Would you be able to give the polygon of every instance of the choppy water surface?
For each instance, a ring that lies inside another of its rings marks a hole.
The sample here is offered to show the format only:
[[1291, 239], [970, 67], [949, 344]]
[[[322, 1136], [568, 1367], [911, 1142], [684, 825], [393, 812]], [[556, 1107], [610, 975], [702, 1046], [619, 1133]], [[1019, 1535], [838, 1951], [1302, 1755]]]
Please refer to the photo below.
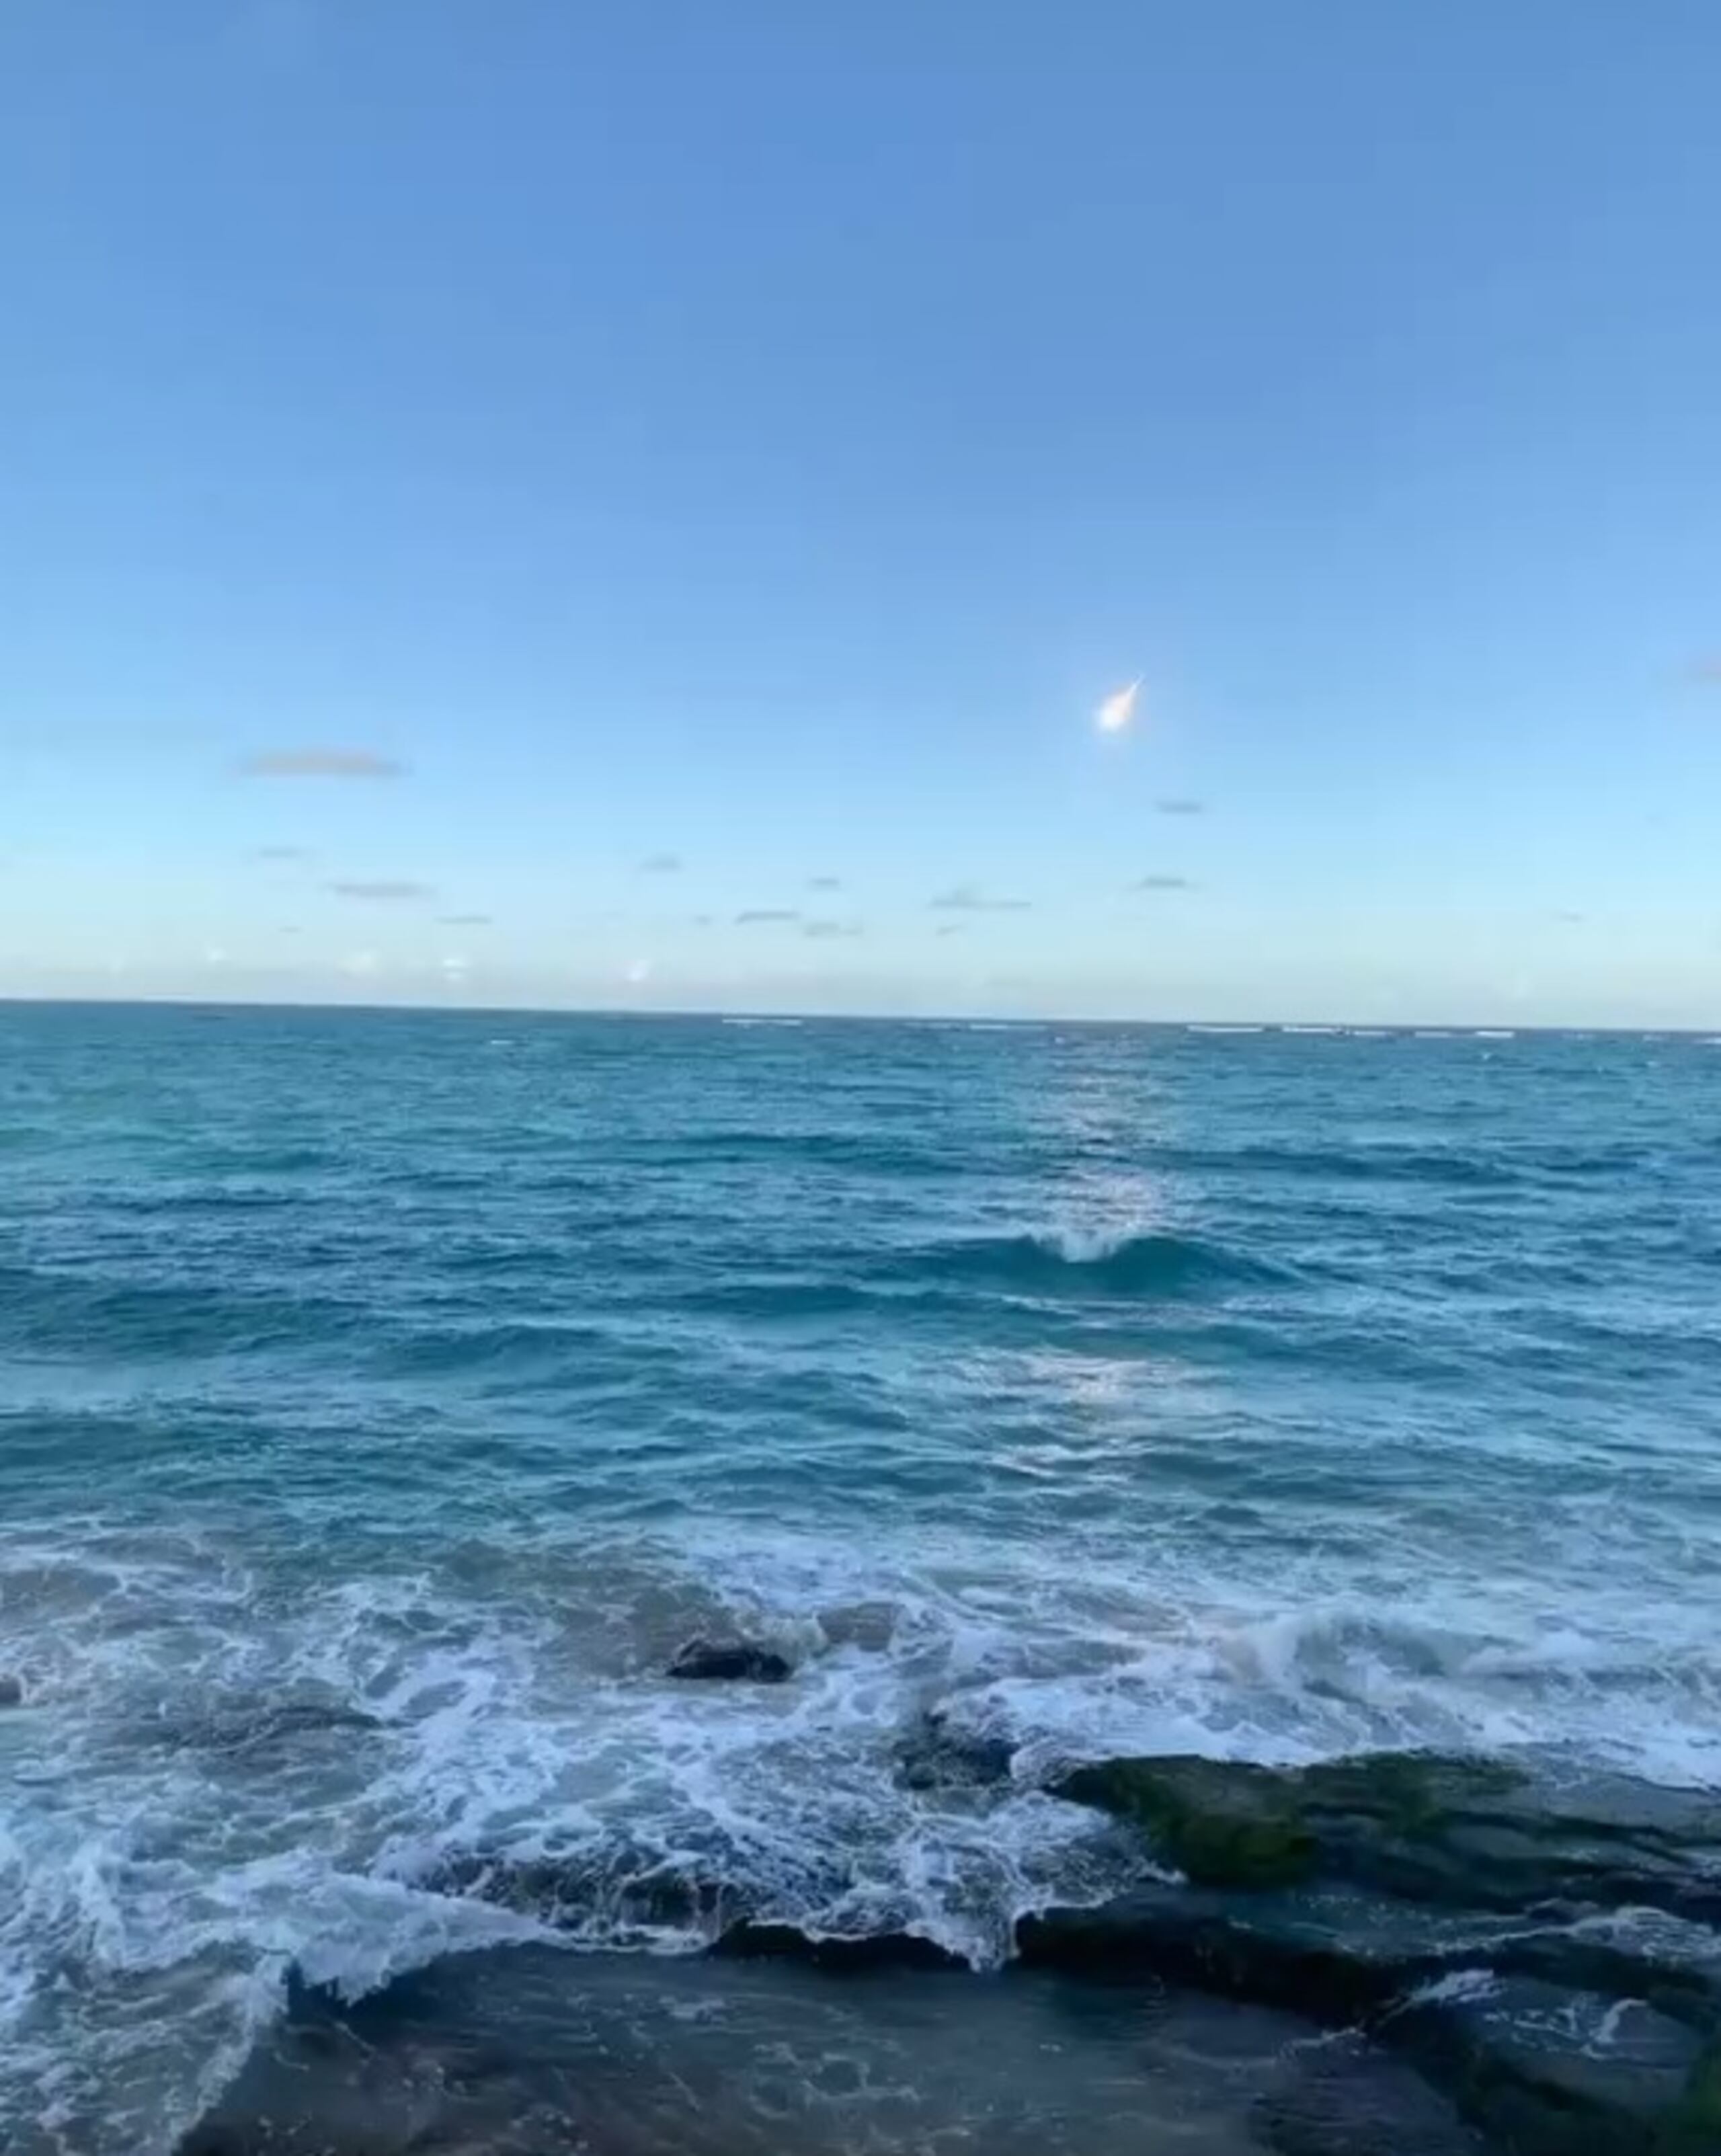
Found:
[[[0, 2122], [100, 2156], [162, 2149], [206, 2107], [278, 2010], [290, 1971], [358, 1994], [454, 1949], [506, 1938], [661, 1948], [700, 1942], [734, 1912], [852, 1933], [906, 1926], [992, 1965], [1022, 1910], [1121, 1887], [1139, 1861], [1040, 1783], [1065, 1761], [1133, 1750], [1301, 1762], [1387, 1745], [1568, 1759], [1683, 1786], [1721, 1782], [1721, 1050], [1696, 1040], [1190, 1034], [1179, 1031], [23, 1009], [0, 1010], [0, 1669], [23, 1693], [0, 1719]], [[677, 1686], [661, 1671], [690, 1634], [736, 1628], [796, 1662], [783, 1686]], [[1011, 1773], [984, 1785], [904, 1770], [925, 1719], [1011, 1753]], [[474, 1890], [554, 1875], [555, 1895]]]

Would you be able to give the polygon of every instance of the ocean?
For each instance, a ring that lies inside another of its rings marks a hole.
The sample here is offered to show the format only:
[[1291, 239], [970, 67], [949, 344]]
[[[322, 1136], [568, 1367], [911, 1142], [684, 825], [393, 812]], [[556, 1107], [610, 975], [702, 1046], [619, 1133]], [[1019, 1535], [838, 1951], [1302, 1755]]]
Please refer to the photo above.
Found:
[[[1019, 2123], [1038, 2099], [1013, 2082], [1059, 2010], [1010, 1976], [1024, 1917], [1196, 1877], [1199, 1868], [1056, 1787], [1079, 1765], [1128, 1756], [1299, 1771], [1404, 1753], [1712, 1803], [1721, 1780], [1721, 1051], [1693, 1038], [8, 1006], [0, 1032], [0, 2144], [67, 2156], [164, 2156], [195, 2129], [209, 2148], [407, 2147], [323, 2120], [276, 2143], [231, 2108], [288, 2029], [319, 2059], [393, 1999], [395, 2053], [423, 2060], [424, 1999], [472, 2027], [478, 1972], [503, 1967], [638, 2032], [640, 1999], [696, 2049], [712, 2013], [748, 2011], [781, 2044], [796, 2015], [866, 2013], [876, 2049], [934, 2026], [969, 2091], [995, 2074]], [[706, 2137], [553, 2138], [542, 2086], [509, 2097], [524, 2148], [824, 2148], [876, 2071], [793, 2097], [773, 2142], [711, 2123], [739, 2037], [722, 2072], [687, 2064]], [[741, 1921], [821, 1940], [909, 1939], [975, 1975], [906, 1968], [887, 1984], [699, 1952]], [[783, 1659], [789, 1681], [684, 1682], [665, 1672], [693, 1639], [747, 1641]], [[1688, 1974], [1721, 1958], [1708, 1903], [1662, 1900]], [[1190, 2151], [1293, 2146], [1215, 2098]], [[1065, 2105], [1024, 2147], [1135, 2146]], [[1217, 2057], [1214, 2003], [1184, 1988], [1180, 2059]], [[886, 2117], [905, 2066], [866, 2147], [932, 2147]]]

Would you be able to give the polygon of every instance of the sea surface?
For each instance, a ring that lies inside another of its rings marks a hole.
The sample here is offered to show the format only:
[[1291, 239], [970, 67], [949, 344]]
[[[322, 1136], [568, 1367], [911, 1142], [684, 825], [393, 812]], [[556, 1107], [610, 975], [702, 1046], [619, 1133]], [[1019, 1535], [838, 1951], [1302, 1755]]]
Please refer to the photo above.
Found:
[[[737, 1912], [841, 1936], [907, 1929], [994, 1968], [1022, 1912], [1127, 1887], [1143, 1861], [1043, 1784], [1069, 1763], [1132, 1751], [1297, 1763], [1389, 1747], [1580, 1763], [1683, 1789], [1721, 1784], [1721, 1048], [1699, 1040], [12, 1006], [0, 1009], [0, 2142], [83, 2156], [160, 2156], [208, 2108], [301, 1983], [352, 1998], [490, 1943], [664, 1953], [703, 1945]], [[677, 1684], [664, 1671], [686, 1640], [738, 1635], [795, 1664], [786, 1685]], [[924, 1730], [1008, 1755], [1009, 1773], [982, 1784], [903, 1771]]]

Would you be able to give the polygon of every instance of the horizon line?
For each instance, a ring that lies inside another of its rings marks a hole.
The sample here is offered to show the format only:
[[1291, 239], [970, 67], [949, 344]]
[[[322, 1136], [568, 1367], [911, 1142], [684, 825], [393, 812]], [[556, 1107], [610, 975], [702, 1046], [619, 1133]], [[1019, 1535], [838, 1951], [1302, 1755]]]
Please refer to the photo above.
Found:
[[1711, 1024], [1590, 1023], [1438, 1018], [1394, 1020], [1379, 1019], [1117, 1017], [1075, 1013], [776, 1009], [738, 1006], [640, 1006], [602, 1004], [554, 1005], [433, 1002], [213, 998], [165, 993], [153, 996], [23, 995], [0, 990], [0, 1009], [175, 1010], [239, 1013], [575, 1019], [721, 1022], [733, 1019], [810, 1024], [1039, 1026], [1053, 1025], [1235, 1034], [1274, 1034], [1301, 1038], [1439, 1035], [1504, 1038], [1529, 1034], [1707, 1040], [1721, 1035], [1721, 1019]]

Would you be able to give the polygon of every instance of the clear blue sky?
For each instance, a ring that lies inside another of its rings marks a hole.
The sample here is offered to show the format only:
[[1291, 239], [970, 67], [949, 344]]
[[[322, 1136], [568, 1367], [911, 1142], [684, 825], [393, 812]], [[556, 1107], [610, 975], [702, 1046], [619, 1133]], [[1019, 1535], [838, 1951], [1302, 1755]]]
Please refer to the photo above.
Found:
[[[515, 0], [6, 0], [0, 59], [0, 992], [1716, 1025], [1721, 999], [1721, 12], [1714, 0], [1308, 1], [669, 0], [609, 8]], [[1095, 732], [1099, 699], [1140, 675], [1138, 720], [1121, 739]]]

